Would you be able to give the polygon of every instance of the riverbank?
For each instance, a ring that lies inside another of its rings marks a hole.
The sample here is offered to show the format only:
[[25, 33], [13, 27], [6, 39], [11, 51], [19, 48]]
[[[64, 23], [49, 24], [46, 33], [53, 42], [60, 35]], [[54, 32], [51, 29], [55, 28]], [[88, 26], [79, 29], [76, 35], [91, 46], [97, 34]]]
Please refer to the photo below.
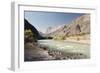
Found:
[[82, 35], [74, 36], [66, 37], [66, 40], [65, 41], [78, 43], [86, 44], [90, 44], [90, 34], [84, 34], [86, 35]]
[[46, 46], [41, 45], [43, 46], [41, 46], [35, 43], [27, 43], [25, 44], [24, 55], [24, 61], [43, 61], [56, 60], [66, 60], [79, 59], [87, 59], [90, 57], [87, 57], [87, 55], [83, 53], [79, 52], [73, 52], [67, 51], [63, 51], [56, 49], [51, 49], [53, 48], [50, 49], [49, 45], [48, 47]]
[[90, 46], [90, 40], [78, 40], [72, 39], [68, 39], [64, 41], [69, 42], [71, 42], [84, 44], [89, 44]]

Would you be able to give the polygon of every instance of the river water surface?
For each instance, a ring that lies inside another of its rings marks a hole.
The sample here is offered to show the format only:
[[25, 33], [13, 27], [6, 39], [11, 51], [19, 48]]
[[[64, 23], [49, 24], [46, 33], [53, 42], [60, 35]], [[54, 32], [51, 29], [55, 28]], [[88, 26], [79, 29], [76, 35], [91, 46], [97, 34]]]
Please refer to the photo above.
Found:
[[48, 47], [48, 49], [55, 50], [63, 51], [64, 52], [69, 53], [67, 52], [72, 53], [81, 53], [85, 55], [89, 58], [90, 58], [90, 45], [88, 44], [77, 43], [73, 42], [63, 41], [49, 40], [38, 40], [38, 44], [45, 47]]

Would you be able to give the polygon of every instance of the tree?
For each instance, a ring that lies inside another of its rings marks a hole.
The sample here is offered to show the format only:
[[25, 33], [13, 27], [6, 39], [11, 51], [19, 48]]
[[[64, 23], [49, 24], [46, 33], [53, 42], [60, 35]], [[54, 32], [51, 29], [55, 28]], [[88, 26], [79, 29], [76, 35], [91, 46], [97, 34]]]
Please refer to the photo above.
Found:
[[37, 42], [36, 35], [33, 33], [32, 32], [30, 29], [25, 29], [24, 34], [24, 38], [25, 42]]

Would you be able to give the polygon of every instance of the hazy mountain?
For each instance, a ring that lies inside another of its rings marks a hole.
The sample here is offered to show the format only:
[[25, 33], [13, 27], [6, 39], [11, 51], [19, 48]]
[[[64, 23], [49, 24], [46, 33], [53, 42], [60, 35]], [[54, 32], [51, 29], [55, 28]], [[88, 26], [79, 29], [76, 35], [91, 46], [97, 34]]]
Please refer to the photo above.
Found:
[[64, 26], [65, 25], [60, 25], [58, 26], [52, 27], [48, 27], [46, 33], [47, 34], [49, 34], [55, 32]]

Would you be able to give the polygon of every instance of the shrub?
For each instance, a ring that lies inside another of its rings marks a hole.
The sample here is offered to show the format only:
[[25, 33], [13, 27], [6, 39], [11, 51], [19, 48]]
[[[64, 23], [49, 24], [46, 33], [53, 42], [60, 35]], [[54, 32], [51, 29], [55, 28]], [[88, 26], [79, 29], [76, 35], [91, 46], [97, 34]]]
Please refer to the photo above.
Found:
[[25, 42], [36, 42], [37, 41], [36, 36], [30, 29], [26, 29], [24, 32], [24, 38]]
[[52, 39], [57, 40], [65, 40], [67, 38], [65, 36], [61, 35], [60, 36], [56, 36]]

